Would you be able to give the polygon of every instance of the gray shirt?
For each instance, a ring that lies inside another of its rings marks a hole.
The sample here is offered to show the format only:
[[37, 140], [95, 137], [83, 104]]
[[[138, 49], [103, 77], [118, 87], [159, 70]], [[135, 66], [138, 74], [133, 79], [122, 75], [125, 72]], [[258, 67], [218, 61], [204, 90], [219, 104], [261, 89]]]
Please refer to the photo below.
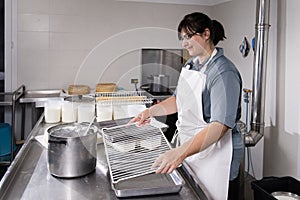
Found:
[[239, 165], [243, 157], [243, 153], [244, 145], [240, 128], [238, 127], [236, 122], [241, 118], [241, 103], [242, 81], [239, 71], [231, 61], [224, 56], [222, 48], [217, 48], [217, 53], [209, 63], [204, 63], [200, 64], [196, 61], [194, 62], [195, 58], [192, 58], [187, 61], [185, 65], [189, 65], [191, 66], [190, 70], [200, 71], [205, 64], [207, 64], [206, 68], [204, 72], [206, 75], [206, 79], [205, 88], [202, 94], [203, 105], [203, 114], [204, 120], [208, 123], [216, 121], [221, 123], [232, 129], [233, 150], [233, 156], [230, 175], [230, 180], [234, 179], [238, 175]]

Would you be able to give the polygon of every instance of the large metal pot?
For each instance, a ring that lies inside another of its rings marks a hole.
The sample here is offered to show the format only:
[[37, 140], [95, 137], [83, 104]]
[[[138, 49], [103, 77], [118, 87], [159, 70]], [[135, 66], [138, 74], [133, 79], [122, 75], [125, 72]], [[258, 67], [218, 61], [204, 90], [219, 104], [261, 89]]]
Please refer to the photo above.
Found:
[[96, 145], [98, 128], [93, 124], [88, 130], [89, 123], [70, 123], [68, 124], [63, 124], [57, 125], [48, 129], [49, 138], [48, 141], [48, 167], [51, 174], [58, 177], [69, 178], [82, 176], [87, 174], [93, 171], [96, 167], [97, 147]]
[[162, 74], [158, 74], [160, 75], [154, 75], [153, 77], [153, 81], [151, 85], [150, 83], [150, 91], [153, 92], [158, 92], [156, 93], [163, 92], [168, 92], [169, 84], [169, 76]]

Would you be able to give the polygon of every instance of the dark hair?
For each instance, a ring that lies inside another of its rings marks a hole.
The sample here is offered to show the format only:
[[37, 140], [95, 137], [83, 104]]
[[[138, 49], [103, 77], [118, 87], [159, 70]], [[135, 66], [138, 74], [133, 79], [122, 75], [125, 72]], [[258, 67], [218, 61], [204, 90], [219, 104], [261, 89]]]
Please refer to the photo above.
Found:
[[207, 27], [210, 31], [210, 40], [214, 43], [212, 44], [217, 45], [219, 41], [226, 39], [224, 29], [221, 23], [216, 20], [212, 20], [206, 15], [202, 13], [196, 12], [189, 14], [184, 17], [178, 26], [178, 38], [182, 37], [181, 36], [181, 31], [183, 30], [188, 33], [203, 33]]

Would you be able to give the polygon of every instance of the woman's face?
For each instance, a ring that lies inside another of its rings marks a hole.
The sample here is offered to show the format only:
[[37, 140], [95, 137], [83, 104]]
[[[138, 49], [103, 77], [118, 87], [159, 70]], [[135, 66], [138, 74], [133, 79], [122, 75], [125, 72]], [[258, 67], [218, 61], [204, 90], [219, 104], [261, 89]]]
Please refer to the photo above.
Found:
[[199, 56], [201, 57], [206, 55], [207, 54], [206, 49], [208, 44], [209, 38], [209, 36], [207, 39], [206, 30], [205, 32], [201, 34], [197, 33], [191, 34], [184, 31], [183, 32], [182, 30], [181, 35], [183, 39], [182, 42], [182, 46], [189, 52], [190, 56]]

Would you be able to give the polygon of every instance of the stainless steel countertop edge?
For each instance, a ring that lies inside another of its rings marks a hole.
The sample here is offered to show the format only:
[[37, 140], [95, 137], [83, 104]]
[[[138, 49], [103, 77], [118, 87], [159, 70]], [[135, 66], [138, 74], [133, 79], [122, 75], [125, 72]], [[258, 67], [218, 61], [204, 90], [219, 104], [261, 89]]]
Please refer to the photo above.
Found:
[[[7, 190], [7, 186], [11, 185], [5, 183], [9, 183], [13, 178], [15, 174], [10, 172], [13, 171], [11, 170], [17, 168], [20, 166], [21, 162], [18, 162], [22, 159], [24, 159], [24, 156], [28, 150], [28, 148], [29, 142], [25, 142], [24, 144], [9, 167], [8, 167], [7, 171], [0, 181], [0, 194], [5, 192]], [[39, 125], [43, 120], [44, 116], [44, 114], [43, 113], [32, 130], [29, 135], [27, 141], [29, 141], [33, 138], [35, 137], [38, 132], [36, 130], [38, 129]], [[1, 198], [2, 200], [2, 195]]]

